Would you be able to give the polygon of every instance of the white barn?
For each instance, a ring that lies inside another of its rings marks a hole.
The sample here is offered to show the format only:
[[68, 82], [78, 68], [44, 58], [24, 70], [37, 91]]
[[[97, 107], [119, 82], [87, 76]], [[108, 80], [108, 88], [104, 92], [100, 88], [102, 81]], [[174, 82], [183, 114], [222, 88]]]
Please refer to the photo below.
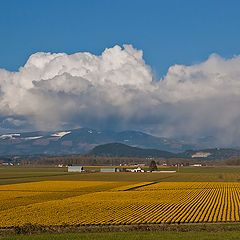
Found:
[[68, 166], [68, 172], [83, 172], [84, 171], [83, 166]]

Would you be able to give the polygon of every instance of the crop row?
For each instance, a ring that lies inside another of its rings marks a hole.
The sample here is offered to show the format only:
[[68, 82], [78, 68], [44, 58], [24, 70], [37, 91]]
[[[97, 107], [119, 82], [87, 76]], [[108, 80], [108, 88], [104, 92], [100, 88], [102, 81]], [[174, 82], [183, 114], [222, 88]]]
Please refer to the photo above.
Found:
[[139, 188], [136, 190], [143, 191], [148, 191], [167, 190], [175, 190], [194, 189], [209, 189], [226, 188], [230, 189], [231, 188], [236, 188], [240, 189], [240, 183], [238, 182], [158, 182], [160, 183], [153, 184]]

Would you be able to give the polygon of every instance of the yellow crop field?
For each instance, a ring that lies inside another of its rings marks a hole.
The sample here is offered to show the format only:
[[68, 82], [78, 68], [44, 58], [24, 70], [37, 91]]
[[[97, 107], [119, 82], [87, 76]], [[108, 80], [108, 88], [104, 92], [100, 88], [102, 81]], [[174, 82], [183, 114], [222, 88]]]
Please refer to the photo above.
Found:
[[8, 209], [13, 209], [19, 206], [27, 206], [31, 204], [43, 202], [53, 200], [58, 200], [90, 193], [108, 190], [114, 188], [125, 188], [123, 187], [133, 183], [131, 182], [120, 182], [98, 181], [42, 181], [40, 182], [35, 182], [25, 183], [6, 185], [0, 185], [0, 217], [1, 215], [1, 211]]
[[[22, 183], [19, 184], [5, 185], [0, 186], [0, 191], [24, 191], [29, 192], [27, 191], [35, 192], [33, 191], [40, 192], [45, 192], [64, 191], [62, 192], [71, 191], [80, 191], [85, 189], [89, 189], [90, 187], [94, 187], [101, 188], [101, 186], [105, 186], [109, 185], [109, 186], [113, 187], [117, 184], [116, 182], [92, 181], [44, 181], [40, 182]], [[130, 183], [126, 183], [127, 185]]]
[[[44, 225], [62, 225], [66, 224], [73, 225], [94, 225], [117, 224], [163, 223], [191, 223], [214, 222], [240, 222], [240, 183], [236, 182], [166, 182], [156, 183], [144, 182], [136, 184], [128, 182], [123, 185], [119, 182], [55, 181], [48, 181], [42, 182], [9, 185], [1, 186], [0, 191], [0, 227], [20, 226], [28, 223]], [[88, 189], [92, 188], [96, 190], [86, 192], [78, 195], [78, 191], [83, 188]], [[74, 192], [75, 196], [67, 195], [63, 195], [68, 192]], [[53, 194], [56, 198], [51, 198], [49, 194]]]

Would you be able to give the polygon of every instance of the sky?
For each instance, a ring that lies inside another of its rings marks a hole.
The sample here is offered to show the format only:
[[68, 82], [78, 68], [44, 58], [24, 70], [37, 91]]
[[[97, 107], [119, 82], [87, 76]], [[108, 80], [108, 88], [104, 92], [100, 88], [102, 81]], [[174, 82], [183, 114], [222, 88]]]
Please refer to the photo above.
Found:
[[240, 81], [240, 17], [239, 12], [240, 2], [236, 0], [213, 0], [209, 1], [175, 0], [137, 0], [127, 1], [93, 0], [83, 1], [71, 0], [67, 1], [59, 0], [43, 1], [29, 0], [1, 0], [0, 7], [0, 132], [64, 129], [79, 127], [90, 127], [100, 129], [110, 128], [116, 130], [134, 129], [149, 132], [159, 136], [185, 138], [200, 138], [208, 136], [214, 136], [218, 145], [237, 145], [240, 139]]
[[107, 0], [90, 0], [86, 1], [70, 0], [43, 0], [39, 1], [33, 0], [1, 0], [0, 7], [0, 34], [1, 38], [0, 51], [0, 67], [12, 70], [16, 70], [25, 63], [31, 54], [39, 51], [50, 52], [62, 52], [71, 53], [83, 51], [88, 51], [94, 54], [100, 54], [105, 48], [124, 44], [131, 44], [137, 48], [144, 50], [144, 59], [153, 69], [158, 78], [164, 75], [172, 64], [191, 64], [203, 61], [212, 53], [217, 53], [224, 57], [230, 57], [240, 53], [239, 12], [240, 2], [236, 0], [203, 0], [199, 1], [185, 0], [121, 0], [117, 1]]

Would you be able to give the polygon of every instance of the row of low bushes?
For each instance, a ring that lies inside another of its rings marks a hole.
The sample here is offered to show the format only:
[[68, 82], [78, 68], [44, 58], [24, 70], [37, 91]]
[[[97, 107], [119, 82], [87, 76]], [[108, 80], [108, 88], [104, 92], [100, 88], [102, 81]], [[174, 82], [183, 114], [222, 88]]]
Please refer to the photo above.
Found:
[[118, 232], [141, 231], [167, 231], [188, 232], [193, 231], [200, 232], [198, 231], [215, 232], [238, 231], [240, 231], [240, 223], [213, 223], [201, 224], [195, 223], [193, 224], [150, 224], [128, 225], [119, 225], [115, 226], [111, 225], [102, 226], [88, 226], [72, 225], [52, 226], [48, 226], [27, 224], [22, 226], [7, 228], [0, 229], [0, 236], [5, 236], [22, 234], [26, 235], [28, 234], [53, 233], [61, 233], [94, 232]]

